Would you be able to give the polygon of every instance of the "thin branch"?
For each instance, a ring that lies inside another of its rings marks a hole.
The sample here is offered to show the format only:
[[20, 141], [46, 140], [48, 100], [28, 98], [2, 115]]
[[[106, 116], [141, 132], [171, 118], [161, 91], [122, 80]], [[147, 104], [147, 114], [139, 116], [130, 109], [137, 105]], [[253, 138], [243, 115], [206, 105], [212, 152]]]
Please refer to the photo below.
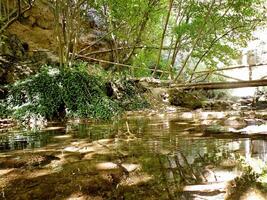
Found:
[[[4, 24], [2, 28], [0, 30], [0, 34], [5, 30], [12, 24], [20, 17], [20, 15], [18, 15], [14, 17]], [[21, 11], [21, 15], [23, 14], [32, 8], [32, 7], [31, 3], [28, 7]]]
[[209, 8], [205, 17], [205, 24], [204, 24], [199, 32], [198, 36], [195, 40], [192, 46], [192, 48], [190, 52], [185, 59], [182, 66], [174, 80], [174, 82], [176, 82], [183, 71], [189, 59], [192, 55], [195, 49], [195, 48], [200, 40], [203, 36], [202, 34], [207, 23], [209, 17], [212, 11], [212, 9], [215, 3], [215, 0], [213, 0]]
[[[104, 50], [91, 52], [84, 54], [82, 55], [87, 56], [98, 54], [107, 53], [119, 50], [131, 49], [134, 47], [132, 46], [122, 46], [124, 47], [119, 47], [111, 49]], [[136, 46], [135, 48], [141, 49], [145, 48], [143, 49], [158, 49], [161, 47], [151, 46], [139, 45], [141, 46]], [[175, 48], [173, 47], [164, 47], [161, 49], [166, 50], [172, 50]]]
[[[195, 74], [207, 73], [211, 73], [221, 71], [236, 69], [246, 68], [249, 67], [250, 66], [247, 65], [240, 65], [236, 66], [232, 66], [224, 68], [222, 68], [211, 70], [207, 70], [195, 72]], [[267, 64], [267, 63], [262, 63], [260, 64], [250, 65], [251, 68], [252, 67], [266, 66]]]
[[[165, 26], [164, 24], [164, 29], [162, 34], [160, 47], [157, 60], [155, 67], [155, 70], [159, 69], [158, 68], [160, 63], [162, 50], [163, 45], [165, 36], [167, 29], [168, 25], [171, 12], [173, 4], [174, 1], [172, 0], [170, 0], [169, 4], [169, 8], [168, 13], [166, 19]], [[155, 71], [154, 71], [152, 75], [153, 76], [155, 75]]]
[[158, 3], [158, 0], [149, 0], [148, 6], [148, 10], [146, 10], [144, 14], [142, 19], [144, 19], [141, 22], [140, 28], [137, 35], [134, 43], [133, 48], [126, 58], [123, 61], [123, 63], [125, 63], [129, 61], [134, 53], [136, 49], [136, 46], [141, 42], [141, 38], [144, 31], [146, 27], [147, 23], [149, 19], [150, 12], [151, 12], [153, 7]]
[[[140, 69], [139, 67], [135, 67], [130, 65], [119, 63], [109, 61], [105, 60], [98, 59], [90, 57], [88, 57], [81, 55], [76, 55], [76, 58], [81, 59], [92, 61], [94, 61], [102, 63], [112, 64], [118, 66], [130, 68]], [[168, 74], [170, 72], [160, 70], [156, 70], [157, 72], [164, 73]], [[152, 71], [154, 71], [154, 69], [147, 68], [147, 70]]]
[[221, 76], [226, 78], [231, 79], [238, 81], [244, 81], [244, 80], [233, 77], [229, 76], [219, 73], [213, 73], [214, 75]]
[[239, 28], [241, 28], [241, 26], [237, 27], [235, 27], [225, 33], [219, 37], [217, 38], [215, 37], [211, 43], [208, 48], [201, 57], [200, 57], [193, 70], [193, 72], [190, 78], [189, 82], [191, 82], [191, 81], [198, 66], [204, 58], [211, 50], [215, 44], [223, 38], [225, 37], [235, 30]]

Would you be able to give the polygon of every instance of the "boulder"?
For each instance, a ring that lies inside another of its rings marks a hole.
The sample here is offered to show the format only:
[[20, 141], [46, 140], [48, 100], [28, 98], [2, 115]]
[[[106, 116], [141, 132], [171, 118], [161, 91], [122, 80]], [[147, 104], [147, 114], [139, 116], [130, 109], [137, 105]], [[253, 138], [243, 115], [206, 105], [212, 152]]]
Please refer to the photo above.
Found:
[[206, 97], [198, 91], [186, 91], [173, 89], [169, 91], [169, 101], [171, 105], [180, 106], [188, 108], [195, 109], [204, 107]]

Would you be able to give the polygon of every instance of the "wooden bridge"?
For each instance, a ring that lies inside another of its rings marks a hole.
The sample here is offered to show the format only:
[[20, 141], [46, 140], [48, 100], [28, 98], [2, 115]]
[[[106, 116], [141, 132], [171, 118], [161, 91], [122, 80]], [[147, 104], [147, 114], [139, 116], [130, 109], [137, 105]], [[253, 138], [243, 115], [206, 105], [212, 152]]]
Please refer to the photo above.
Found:
[[195, 89], [201, 89], [205, 90], [216, 89], [230, 89], [239, 88], [250, 87], [267, 86], [267, 79], [262, 79], [258, 80], [241, 81], [229, 82], [221, 82], [203, 83], [197, 83], [179, 84], [170, 84], [169, 88], [174, 88], [186, 90]]
[[[188, 90], [196, 90], [201, 89], [205, 90], [218, 89], [232, 89], [239, 88], [252, 87], [267, 86], [267, 74], [261, 74], [261, 75], [260, 79], [258, 79], [252, 80], [253, 68], [257, 67], [261, 67], [266, 69], [266, 73], [267, 73], [267, 64], [254, 64], [256, 65], [251, 65], [247, 66], [247, 65], [234, 66], [225, 68], [221, 68], [212, 70], [208, 70], [195, 72], [196, 75], [202, 76], [206, 77], [210, 75], [214, 75], [221, 76], [225, 78], [234, 80], [235, 81], [219, 82], [195, 82], [181, 83], [177, 84], [170, 81], [162, 81], [161, 83], [155, 84], [154, 82], [154, 86], [166, 87], [172, 89], [177, 88], [175, 89]], [[239, 78], [231, 77], [219, 72], [225, 71], [227, 70], [242, 69], [244, 68], [248, 68], [248, 79], [250, 80], [243, 80]]]

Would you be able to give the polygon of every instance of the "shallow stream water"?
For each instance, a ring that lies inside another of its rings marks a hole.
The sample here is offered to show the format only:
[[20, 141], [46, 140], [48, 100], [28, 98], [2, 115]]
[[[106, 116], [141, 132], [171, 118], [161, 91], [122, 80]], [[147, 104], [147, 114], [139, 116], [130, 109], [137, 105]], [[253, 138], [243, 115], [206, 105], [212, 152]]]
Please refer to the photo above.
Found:
[[232, 180], [245, 174], [240, 165], [247, 162], [255, 172], [260, 171], [266, 165], [267, 157], [267, 138], [264, 131], [247, 134], [241, 131], [231, 131], [233, 126], [236, 130], [246, 130], [251, 124], [255, 127], [265, 125], [265, 121], [250, 113], [243, 113], [231, 111], [220, 112], [210, 111], [197, 111], [191, 112], [177, 111], [165, 114], [153, 113], [155, 114], [136, 113], [112, 122], [97, 122], [75, 121], [64, 124], [53, 124], [45, 130], [39, 131], [32, 131], [14, 130], [0, 135], [0, 182], [2, 189], [2, 194], [0, 198], [7, 199], [226, 199], [266, 199], [265, 189], [252, 186], [243, 187], [242, 191], [236, 191], [237, 186]]

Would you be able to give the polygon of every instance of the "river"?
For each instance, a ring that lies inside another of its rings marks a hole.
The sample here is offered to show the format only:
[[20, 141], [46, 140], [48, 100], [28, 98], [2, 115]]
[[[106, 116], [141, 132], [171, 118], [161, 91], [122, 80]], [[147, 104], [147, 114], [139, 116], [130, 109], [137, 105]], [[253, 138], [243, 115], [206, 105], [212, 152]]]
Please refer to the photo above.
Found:
[[[147, 112], [132, 113], [119, 120], [115, 120], [108, 122], [95, 122], [83, 120], [74, 120], [65, 124], [51, 123], [47, 129], [40, 131], [33, 131], [18, 129], [14, 129], [0, 135], [0, 180], [1, 190], [0, 199], [132, 199], [266, 199], [267, 193], [263, 186], [266, 180], [264, 170], [267, 159], [267, 145], [264, 116], [266, 111], [208, 111], [200, 110], [192, 111], [180, 109], [171, 110], [167, 113]], [[250, 131], [251, 126], [255, 132]], [[258, 186], [259, 181], [262, 185]]]

